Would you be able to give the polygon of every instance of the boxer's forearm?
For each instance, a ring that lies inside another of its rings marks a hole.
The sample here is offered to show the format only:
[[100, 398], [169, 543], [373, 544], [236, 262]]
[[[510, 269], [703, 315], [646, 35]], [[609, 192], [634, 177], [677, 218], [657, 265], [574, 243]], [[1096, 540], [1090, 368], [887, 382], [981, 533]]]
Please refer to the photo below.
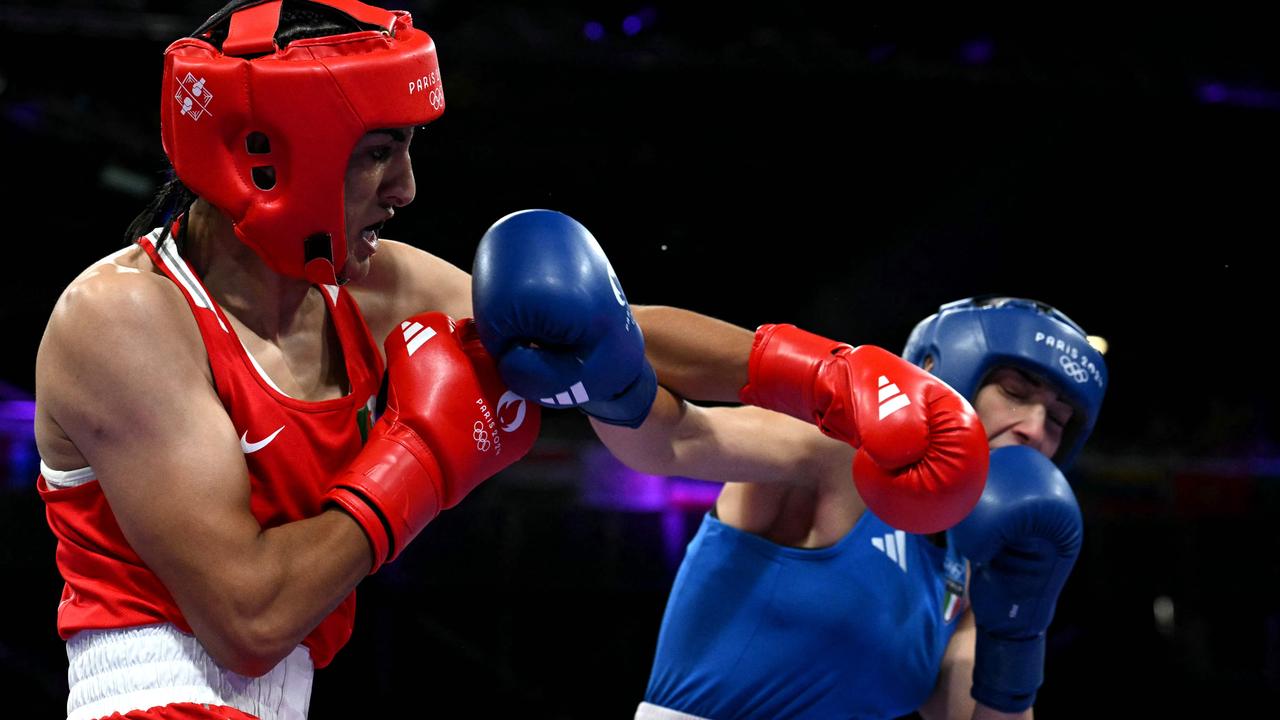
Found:
[[615, 457], [633, 470], [657, 475], [678, 474], [683, 470], [676, 463], [676, 450], [681, 436], [690, 432], [689, 427], [682, 427], [682, 423], [688, 423], [689, 419], [686, 411], [690, 406], [660, 386], [653, 404], [643, 424], [635, 429], [601, 422], [593, 418], [591, 423], [598, 437]]
[[748, 363], [755, 332], [698, 313], [666, 306], [633, 306], [633, 311], [644, 334], [647, 357], [657, 372], [659, 383], [679, 395], [694, 400], [728, 402], [738, 402], [738, 391], [746, 384]]

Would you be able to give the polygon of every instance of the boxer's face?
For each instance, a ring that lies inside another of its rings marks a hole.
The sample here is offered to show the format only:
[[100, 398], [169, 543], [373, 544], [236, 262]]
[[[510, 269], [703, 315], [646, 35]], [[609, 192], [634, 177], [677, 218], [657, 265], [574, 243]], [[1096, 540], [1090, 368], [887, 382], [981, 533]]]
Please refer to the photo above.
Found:
[[1010, 367], [1001, 367], [992, 372], [977, 393], [973, 404], [985, 428], [991, 449], [1013, 445], [1027, 445], [1052, 458], [1060, 445], [1065, 427], [1073, 415], [1073, 409], [1062, 397], [1054, 385], [1038, 375]]
[[395, 209], [405, 206], [413, 200], [416, 190], [409, 150], [414, 127], [373, 131], [367, 134], [358, 142], [350, 158], [345, 178], [345, 212], [348, 258], [340, 276], [347, 281], [357, 281], [367, 274], [372, 256], [376, 251], [383, 223], [394, 215]]

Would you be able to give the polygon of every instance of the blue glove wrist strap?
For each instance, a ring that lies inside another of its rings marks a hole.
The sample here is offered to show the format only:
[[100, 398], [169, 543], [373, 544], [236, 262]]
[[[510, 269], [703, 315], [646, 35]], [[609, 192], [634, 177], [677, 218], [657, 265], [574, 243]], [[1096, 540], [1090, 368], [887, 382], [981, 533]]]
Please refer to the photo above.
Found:
[[1022, 712], [1034, 704], [1036, 693], [1043, 680], [1045, 637], [1043, 633], [1030, 638], [1020, 639], [996, 638], [979, 628], [978, 633], [971, 694], [974, 699], [993, 709], [1008, 713]]
[[657, 391], [656, 373], [650, 364], [646, 361], [641, 372], [631, 384], [619, 394], [609, 400], [589, 401], [578, 406], [584, 413], [605, 423], [633, 428], [639, 427], [647, 417], [653, 404]]

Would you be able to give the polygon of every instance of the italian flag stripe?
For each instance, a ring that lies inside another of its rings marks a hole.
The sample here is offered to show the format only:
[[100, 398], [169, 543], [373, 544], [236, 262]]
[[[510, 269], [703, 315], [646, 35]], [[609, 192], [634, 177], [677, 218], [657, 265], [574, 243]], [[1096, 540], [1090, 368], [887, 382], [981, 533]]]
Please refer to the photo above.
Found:
[[944, 604], [944, 622], [949, 622], [953, 620], [957, 609], [959, 605], [960, 598], [955, 594], [947, 591]]

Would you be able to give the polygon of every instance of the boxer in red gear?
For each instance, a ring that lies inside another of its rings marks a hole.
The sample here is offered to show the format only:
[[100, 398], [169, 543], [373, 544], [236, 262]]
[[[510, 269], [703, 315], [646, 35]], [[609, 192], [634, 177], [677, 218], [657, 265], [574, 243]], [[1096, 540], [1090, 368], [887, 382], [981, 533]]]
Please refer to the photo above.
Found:
[[[537, 410], [503, 394], [465, 322], [454, 333], [442, 314], [417, 327], [424, 309], [463, 319], [471, 315], [468, 275], [428, 253], [379, 237], [384, 223], [414, 199], [416, 186], [408, 150], [418, 128], [444, 110], [433, 42], [404, 14], [345, 0], [288, 3], [235, 1], [168, 53], [163, 102], [164, 141], [177, 174], [129, 229], [130, 246], [91, 265], [67, 287], [53, 310], [36, 361], [36, 437], [42, 463], [39, 483], [65, 584], [57, 625], [69, 648], [67, 716], [79, 720], [114, 716], [161, 718], [249, 717], [288, 720], [307, 716], [314, 669], [327, 665], [351, 636], [356, 584], [405, 546], [430, 519], [527, 450], [537, 427]], [[258, 95], [251, 106], [235, 88], [267, 82], [289, 62], [330, 69], [308, 74], [295, 96]], [[371, 414], [385, 364], [391, 364], [394, 410], [374, 424]], [[414, 462], [391, 462], [384, 451], [391, 436], [413, 446]], [[396, 379], [396, 373], [434, 355], [431, 376]], [[413, 358], [383, 358], [381, 338]], [[228, 123], [209, 138], [190, 135], [219, 122]]]

